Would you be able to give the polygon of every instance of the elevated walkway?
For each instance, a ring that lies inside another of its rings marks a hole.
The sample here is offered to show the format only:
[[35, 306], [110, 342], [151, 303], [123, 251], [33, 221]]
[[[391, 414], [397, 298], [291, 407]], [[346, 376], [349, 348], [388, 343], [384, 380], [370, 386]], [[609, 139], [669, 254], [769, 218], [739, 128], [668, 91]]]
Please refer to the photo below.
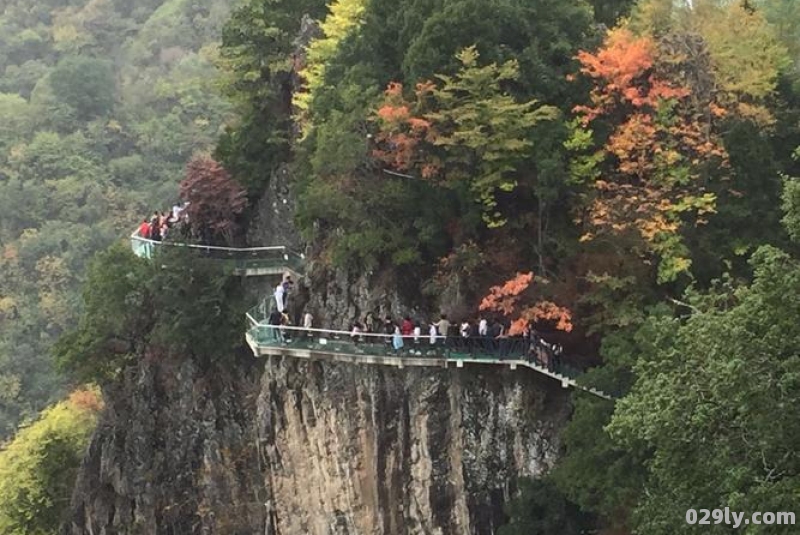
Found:
[[[479, 339], [455, 337], [437, 337], [432, 345], [429, 336], [402, 336], [403, 347], [396, 350], [393, 345], [396, 341], [393, 335], [363, 333], [355, 337], [348, 332], [320, 329], [306, 329], [288, 326], [276, 327], [268, 324], [268, 306], [266, 301], [245, 314], [249, 325], [244, 337], [255, 356], [281, 356], [311, 360], [322, 360], [365, 365], [385, 365], [399, 368], [416, 367], [462, 368], [467, 364], [506, 366], [513, 370], [526, 368], [560, 382], [564, 388], [575, 388], [607, 400], [614, 399], [608, 393], [579, 384], [578, 379], [582, 372], [559, 362], [552, 352], [532, 350], [529, 342], [521, 338]], [[247, 248], [231, 248], [151, 240], [139, 236], [137, 231], [130, 236], [132, 250], [139, 257], [152, 258], [160, 248], [186, 248], [229, 265], [233, 273], [244, 277], [293, 275], [296, 280], [301, 278], [305, 268], [305, 256], [282, 246]]]
[[150, 258], [160, 249], [169, 248], [183, 248], [192, 250], [205, 257], [213, 258], [230, 267], [234, 274], [247, 277], [266, 276], [279, 276], [289, 273], [298, 280], [304, 271], [305, 259], [303, 254], [295, 252], [284, 246], [246, 248], [237, 248], [210, 246], [169, 241], [156, 241], [140, 237], [137, 230], [130, 237], [131, 246], [134, 253], [139, 257]]
[[395, 335], [364, 333], [354, 336], [347, 332], [323, 329], [305, 329], [298, 327], [279, 327], [268, 325], [263, 319], [263, 304], [247, 314], [249, 328], [246, 334], [246, 340], [255, 356], [280, 356], [311, 360], [319, 360], [359, 364], [386, 365], [400, 368], [419, 367], [461, 368], [469, 364], [505, 366], [513, 370], [526, 368], [560, 382], [562, 387], [579, 389], [601, 398], [611, 400], [611, 396], [602, 391], [579, 384], [577, 380], [581, 372], [563, 364], [554, 362], [531, 354], [528, 342], [522, 338], [484, 339], [453, 337], [437, 337], [434, 344], [430, 343], [430, 336], [402, 336], [403, 348], [394, 349]]

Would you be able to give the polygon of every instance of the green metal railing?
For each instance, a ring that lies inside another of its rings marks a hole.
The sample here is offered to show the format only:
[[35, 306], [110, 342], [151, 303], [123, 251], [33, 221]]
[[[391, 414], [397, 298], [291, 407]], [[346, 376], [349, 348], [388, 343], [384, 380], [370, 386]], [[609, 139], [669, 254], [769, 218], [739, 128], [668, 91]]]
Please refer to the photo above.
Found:
[[269, 325], [270, 304], [267, 300], [247, 312], [249, 327], [247, 332], [250, 343], [255, 345], [254, 349], [285, 349], [344, 355], [348, 357], [390, 357], [404, 359], [414, 359], [416, 365], [420, 365], [420, 360], [430, 359], [431, 365], [440, 364], [444, 361], [501, 364], [505, 362], [512, 364], [522, 364], [549, 376], [605, 399], [613, 399], [610, 395], [579, 383], [583, 371], [568, 365], [549, 347], [521, 337], [492, 338], [480, 337], [450, 337], [436, 336], [432, 341], [430, 335], [404, 336], [390, 334], [351, 332], [322, 329], [305, 329], [301, 327]]
[[140, 237], [137, 230], [130, 238], [132, 250], [138, 257], [151, 258], [159, 249], [168, 248], [184, 248], [192, 250], [205, 257], [212, 258], [223, 262], [235, 271], [257, 273], [262, 270], [290, 270], [301, 274], [305, 265], [305, 258], [303, 254], [295, 252], [284, 246], [245, 248], [220, 247], [169, 241], [156, 241]]
[[[430, 335], [401, 335], [374, 333], [356, 333], [324, 329], [304, 329], [300, 327], [268, 325], [268, 303], [266, 300], [246, 314], [250, 325], [248, 332], [252, 340], [260, 347], [284, 347], [311, 350], [343, 352], [354, 355], [408, 357], [429, 357], [434, 359], [462, 360], [496, 362], [509, 361], [525, 361], [555, 374], [573, 379], [580, 375], [579, 371], [562, 363], [560, 358], [550, 349], [544, 346], [532, 347], [531, 342], [521, 337], [508, 337], [495, 339], [486, 337], [453, 337], [435, 336], [432, 341]], [[402, 347], [394, 347], [398, 341], [402, 341]]]

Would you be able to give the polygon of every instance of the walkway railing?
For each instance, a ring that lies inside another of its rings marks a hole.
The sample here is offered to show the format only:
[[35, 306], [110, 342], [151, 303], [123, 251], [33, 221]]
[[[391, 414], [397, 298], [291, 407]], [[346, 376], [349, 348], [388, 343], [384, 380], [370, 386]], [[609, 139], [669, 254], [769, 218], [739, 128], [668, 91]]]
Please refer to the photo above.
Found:
[[[606, 393], [580, 384], [577, 379], [582, 375], [581, 371], [562, 362], [560, 358], [544, 346], [535, 345], [521, 337], [493, 338], [470, 337], [436, 337], [433, 344], [429, 335], [402, 336], [374, 333], [354, 333], [325, 329], [308, 329], [290, 326], [275, 326], [267, 324], [265, 305], [261, 304], [247, 314], [249, 325], [246, 339], [256, 355], [286, 355], [298, 357], [319, 357], [324, 355], [350, 362], [380, 363], [401, 366], [446, 366], [450, 363], [462, 368], [464, 363], [506, 365], [514, 369], [521, 366], [529, 368], [562, 382], [565, 387], [572, 386], [606, 399], [612, 399]], [[398, 338], [402, 339], [402, 347], [394, 348]]]
[[[401, 336], [402, 347], [395, 347], [399, 336], [374, 333], [354, 333], [331, 330], [269, 325], [269, 301], [265, 300], [246, 314], [249, 324], [246, 339], [255, 355], [287, 355], [299, 358], [332, 358], [340, 361], [386, 364], [400, 366], [447, 366], [452, 363], [461, 368], [467, 363], [507, 365], [514, 369], [520, 366], [529, 368], [560, 381], [565, 388], [571, 386], [605, 399], [613, 399], [607, 394], [578, 382], [581, 371], [565, 364], [550, 348], [530, 342], [523, 338], [435, 337], [432, 344], [430, 335]], [[140, 236], [136, 230], [130, 237], [132, 250], [138, 256], [151, 259], [160, 248], [184, 248], [196, 251], [204, 256], [228, 263], [235, 273], [247, 276], [278, 275], [292, 272], [299, 277], [305, 269], [305, 256], [282, 246], [247, 248], [235, 248], [152, 240]]]
[[130, 236], [132, 251], [138, 256], [145, 258], [152, 258], [154, 253], [161, 248], [183, 248], [196, 251], [206, 257], [223, 261], [230, 265], [235, 272], [245, 275], [263, 275], [278, 274], [289, 270], [297, 274], [302, 273], [305, 263], [305, 256], [284, 246], [244, 248], [221, 247], [177, 242], [169, 240], [163, 241], [156, 241], [141, 237], [137, 231]]

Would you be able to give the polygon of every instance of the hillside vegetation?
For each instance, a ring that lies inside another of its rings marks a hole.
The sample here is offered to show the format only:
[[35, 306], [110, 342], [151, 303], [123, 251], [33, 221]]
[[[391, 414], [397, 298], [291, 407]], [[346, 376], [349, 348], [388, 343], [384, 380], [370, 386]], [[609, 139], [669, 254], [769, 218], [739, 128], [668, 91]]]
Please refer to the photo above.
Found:
[[50, 354], [51, 345], [65, 329], [74, 326], [81, 310], [80, 289], [91, 256], [130, 233], [142, 216], [171, 206], [186, 163], [194, 151], [212, 148], [231, 109], [215, 84], [217, 44], [232, 1], [226, 0], [52, 0], [36, 1], [8, 0], [0, 3], [0, 441], [9, 435], [21, 419], [35, 415], [44, 405], [62, 396], [64, 381], [56, 374]]
[[[277, 168], [291, 166], [298, 200], [297, 222], [321, 264], [367, 274], [391, 274], [412, 305], [474, 319], [479, 310], [502, 317], [515, 335], [529, 322], [548, 339], [563, 343], [574, 364], [595, 366], [586, 380], [623, 397], [615, 403], [580, 398], [565, 437], [566, 455], [547, 480], [532, 483], [513, 506], [504, 533], [580, 533], [575, 506], [615, 533], [728, 533], [732, 526], [687, 526], [685, 510], [702, 507], [748, 511], [791, 510], [800, 476], [800, 422], [793, 410], [800, 394], [798, 263], [798, 170], [800, 99], [798, 42], [800, 15], [797, 2], [778, 0], [594, 0], [433, 0], [425, 2], [377, 0], [249, 1], [235, 12], [224, 33], [223, 49], [243, 121], [222, 138], [216, 155], [257, 196]], [[295, 40], [304, 12], [321, 21], [318, 33], [298, 60]], [[750, 526], [747, 533], [789, 533], [769, 526]]]
[[[290, 179], [298, 205], [295, 223], [311, 247], [313, 266], [364, 275], [379, 293], [387, 282], [416, 310], [448, 312], [454, 322], [483, 313], [503, 322], [515, 336], [531, 325], [546, 340], [564, 345], [567, 363], [589, 369], [584, 381], [618, 397], [613, 401], [576, 396], [562, 456], [553, 471], [524, 485], [509, 508], [503, 535], [595, 532], [652, 534], [733, 533], [732, 525], [688, 525], [686, 509], [791, 512], [800, 486], [800, 352], [800, 138], [800, 3], [783, 0], [243, 0], [232, 9], [210, 1], [137, 3], [99, 1], [62, 5], [3, 4], [0, 112], [0, 246], [0, 423], [6, 433], [60, 391], [47, 350], [58, 337], [57, 358], [76, 378], [112, 384], [136, 358], [192, 358], [206, 364], [236, 357], [241, 288], [213, 263], [195, 262], [191, 255], [164, 255], [162, 265], [137, 259], [121, 245], [107, 250], [87, 269], [87, 258], [129, 231], [137, 217], [172, 200], [183, 167], [196, 149], [213, 148], [213, 156], [193, 160], [197, 185], [205, 176], [233, 178], [237, 211], [261, 198], [279, 170]], [[747, 534], [792, 533], [785, 526], [749, 525]], [[75, 291], [87, 271], [90, 278], [82, 301]]]

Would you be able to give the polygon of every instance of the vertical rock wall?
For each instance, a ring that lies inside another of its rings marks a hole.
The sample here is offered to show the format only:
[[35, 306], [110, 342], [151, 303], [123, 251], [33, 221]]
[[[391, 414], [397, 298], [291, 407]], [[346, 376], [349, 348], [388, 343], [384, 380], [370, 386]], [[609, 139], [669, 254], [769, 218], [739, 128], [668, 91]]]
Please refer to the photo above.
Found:
[[482, 367], [458, 369], [417, 368], [403, 369], [275, 358], [260, 362], [242, 357], [238, 365], [203, 371], [190, 362], [174, 365], [162, 362], [143, 362], [116, 391], [107, 393], [107, 412], [93, 439], [75, 491], [71, 518], [62, 533], [71, 535], [168, 534], [364, 535], [369, 534], [492, 534], [503, 520], [502, 506], [512, 494], [520, 476], [535, 475], [552, 465], [558, 449], [556, 437], [567, 416], [566, 390], [530, 371]]
[[308, 363], [275, 358], [268, 362], [258, 403], [259, 446], [272, 495], [271, 518], [278, 534], [491, 534], [504, 521], [502, 506], [514, 491], [519, 477], [539, 474], [554, 462], [557, 452], [556, 434], [566, 418], [566, 393], [558, 386], [525, 370], [513, 371], [490, 367], [456, 369], [416, 368], [403, 369], [331, 363]]

